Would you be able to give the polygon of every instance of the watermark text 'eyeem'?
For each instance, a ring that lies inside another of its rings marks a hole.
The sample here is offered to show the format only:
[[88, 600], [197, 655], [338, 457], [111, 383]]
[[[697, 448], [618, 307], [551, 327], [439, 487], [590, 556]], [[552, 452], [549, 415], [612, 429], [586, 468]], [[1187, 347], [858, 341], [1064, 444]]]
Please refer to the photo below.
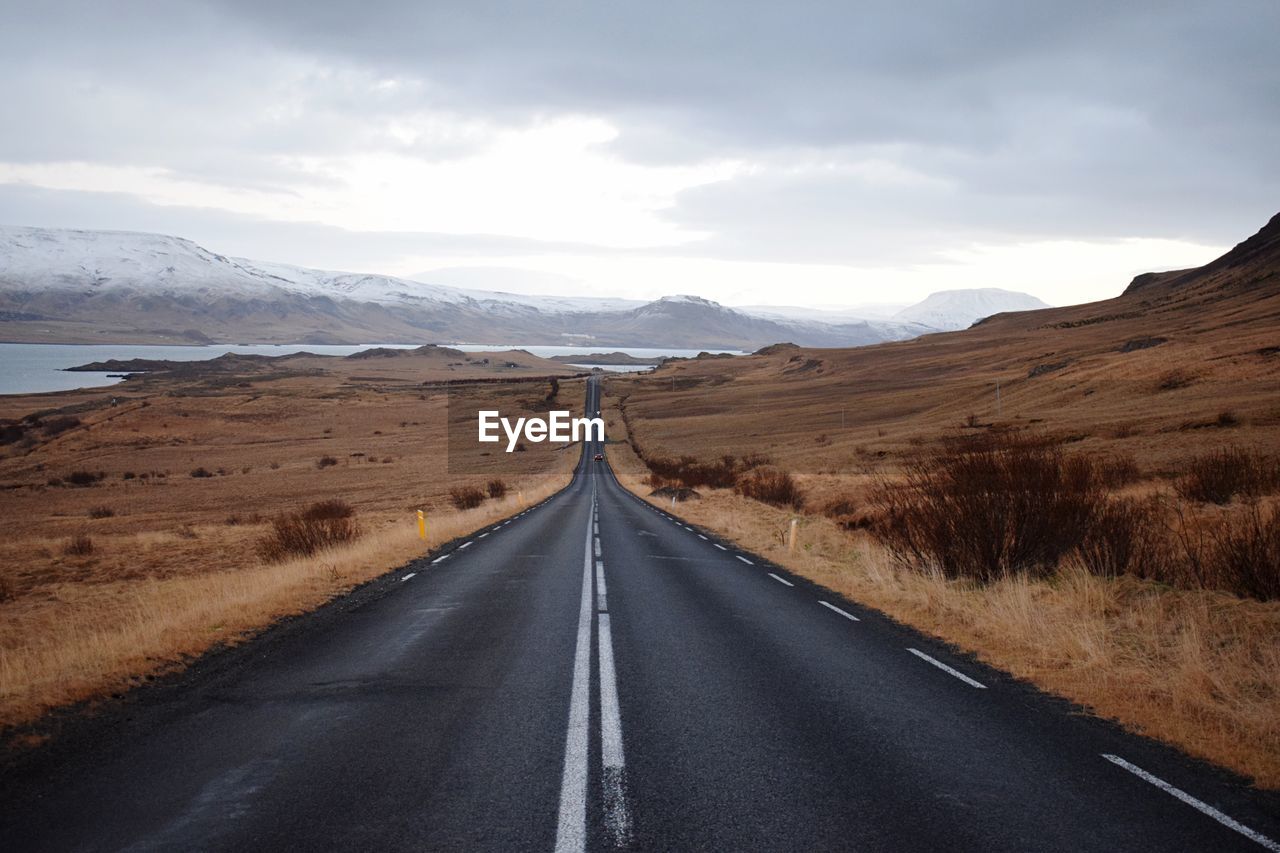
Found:
[[604, 421], [600, 418], [574, 418], [569, 411], [550, 411], [547, 418], [531, 417], [516, 418], [514, 423], [496, 410], [479, 410], [478, 415], [478, 440], [482, 443], [496, 443], [501, 441], [500, 429], [507, 437], [506, 452], [512, 452], [521, 439], [536, 443], [548, 440], [555, 442], [604, 441]]

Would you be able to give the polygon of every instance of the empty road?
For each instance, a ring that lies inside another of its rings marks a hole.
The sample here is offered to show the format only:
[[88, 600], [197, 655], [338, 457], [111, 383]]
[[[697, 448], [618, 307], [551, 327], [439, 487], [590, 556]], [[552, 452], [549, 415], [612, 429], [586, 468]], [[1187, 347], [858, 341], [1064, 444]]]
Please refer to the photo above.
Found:
[[1280, 850], [1276, 798], [1247, 790], [1225, 774], [1094, 719], [643, 503], [622, 488], [587, 444], [571, 485], [553, 497], [235, 650], [212, 656], [181, 678], [137, 691], [97, 719], [71, 725], [63, 738], [6, 768], [0, 784], [0, 850], [263, 850], [1173, 851]]

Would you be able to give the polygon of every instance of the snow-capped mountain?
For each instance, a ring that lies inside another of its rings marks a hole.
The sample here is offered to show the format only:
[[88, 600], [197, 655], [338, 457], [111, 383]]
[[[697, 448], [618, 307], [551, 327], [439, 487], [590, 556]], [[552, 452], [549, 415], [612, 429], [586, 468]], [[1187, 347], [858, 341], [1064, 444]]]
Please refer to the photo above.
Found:
[[893, 315], [894, 320], [918, 323], [940, 330], [957, 330], [967, 328], [977, 321], [998, 313], [1049, 308], [1048, 304], [1029, 294], [994, 288], [948, 290], [934, 293], [919, 303], [903, 309]]
[[0, 340], [54, 342], [275, 342], [286, 343], [451, 342], [639, 346], [749, 350], [780, 341], [823, 347], [853, 346], [902, 339], [960, 324], [1012, 306], [1008, 301], [963, 298], [911, 318], [867, 319], [824, 311], [822, 320], [798, 309], [736, 310], [696, 296], [671, 296], [647, 303], [603, 297], [543, 296], [464, 289], [388, 276], [318, 270], [224, 256], [177, 237], [129, 232], [63, 230], [0, 226]]

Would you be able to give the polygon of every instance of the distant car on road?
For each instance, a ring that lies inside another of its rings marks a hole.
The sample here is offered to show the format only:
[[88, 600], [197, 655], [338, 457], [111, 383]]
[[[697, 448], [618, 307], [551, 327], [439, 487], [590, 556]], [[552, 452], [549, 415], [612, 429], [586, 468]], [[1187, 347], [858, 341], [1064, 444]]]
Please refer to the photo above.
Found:
[[603, 459], [603, 454], [599, 453], [598, 453], [594, 455], [594, 461], [602, 461]]

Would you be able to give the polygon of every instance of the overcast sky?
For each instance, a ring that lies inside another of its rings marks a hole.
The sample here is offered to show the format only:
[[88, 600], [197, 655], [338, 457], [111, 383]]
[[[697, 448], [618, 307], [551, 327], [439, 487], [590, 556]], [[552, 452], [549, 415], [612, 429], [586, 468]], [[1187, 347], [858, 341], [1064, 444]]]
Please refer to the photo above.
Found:
[[1202, 2], [752, 2], [745, 0], [654, 2], [260, 2], [0, 2], [0, 224], [158, 231], [188, 237], [216, 252], [325, 268], [427, 276], [436, 282], [524, 291], [649, 297], [691, 292], [729, 304], [844, 305], [914, 301], [935, 290], [990, 285], [1029, 292], [1057, 305], [1114, 296], [1136, 272], [1202, 264], [1260, 227], [1280, 206], [1280, 2]]

